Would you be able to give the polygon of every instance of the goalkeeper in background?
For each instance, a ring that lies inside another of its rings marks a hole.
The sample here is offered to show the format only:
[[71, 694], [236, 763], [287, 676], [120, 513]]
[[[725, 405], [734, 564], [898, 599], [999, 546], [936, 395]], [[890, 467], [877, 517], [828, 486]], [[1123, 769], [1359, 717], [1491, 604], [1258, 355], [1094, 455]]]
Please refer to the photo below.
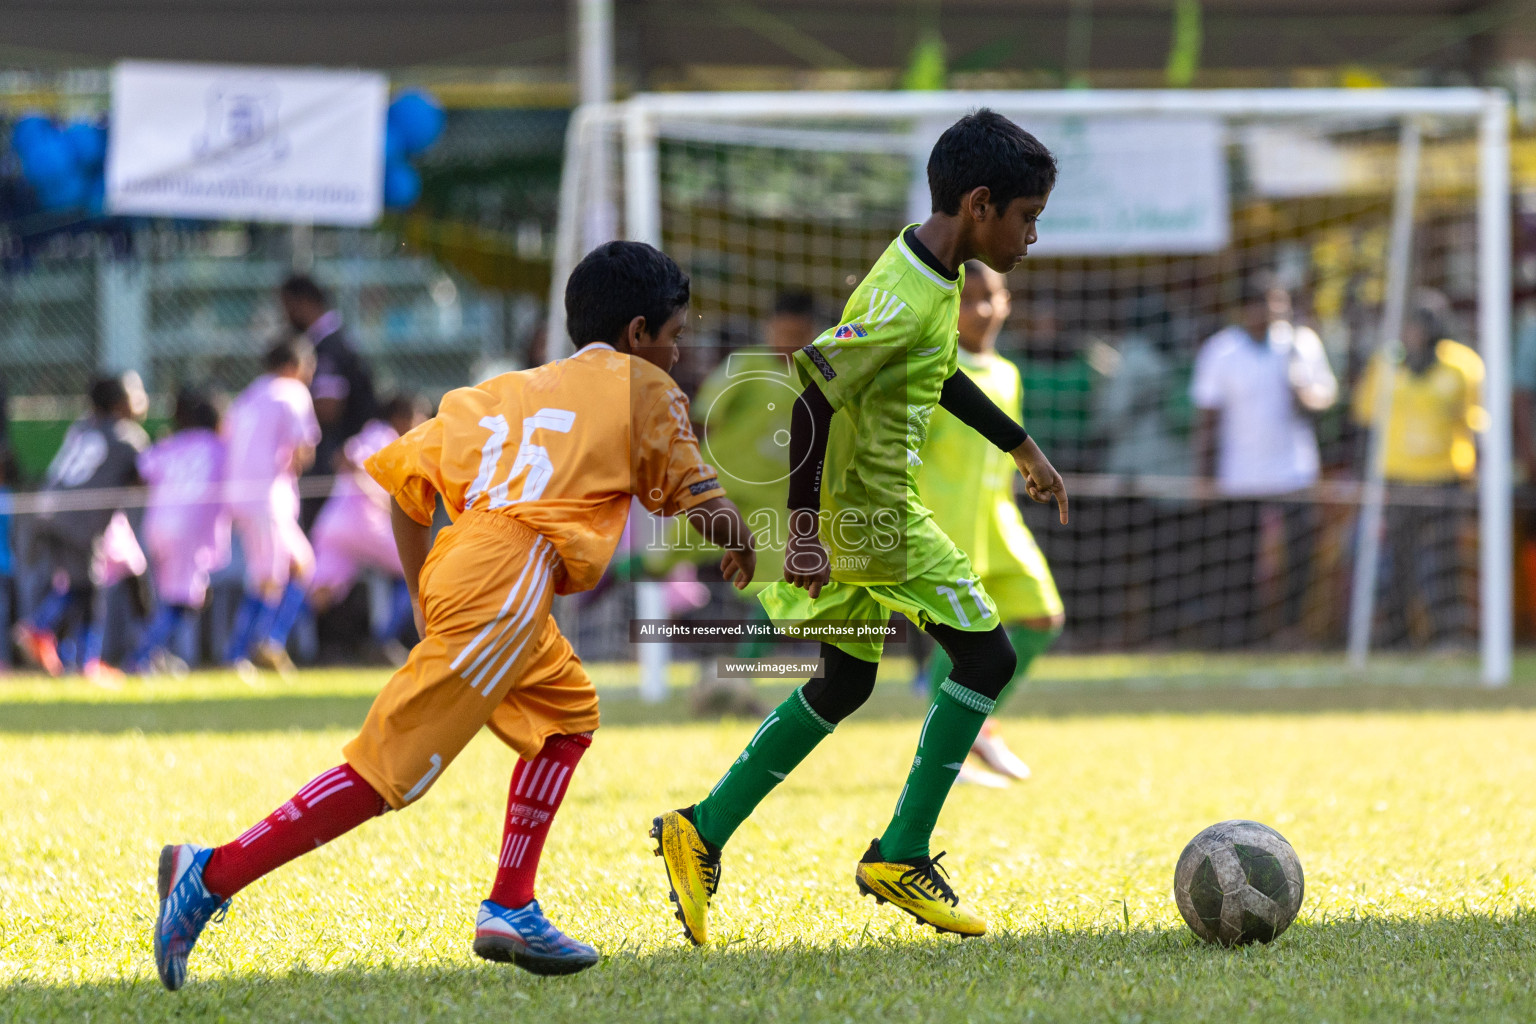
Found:
[[[1022, 518], [1012, 487], [1017, 470], [1012, 459], [941, 406], [933, 412], [917, 485], [938, 526], [966, 553], [985, 590], [992, 598], [1018, 661], [1013, 678], [996, 698], [1000, 709], [1035, 657], [1049, 648], [1064, 626], [1064, 607], [1046, 559]], [[1010, 294], [1003, 275], [974, 260], [966, 264], [958, 318], [958, 367], [1001, 409], [1017, 416], [1022, 408], [1022, 384], [1017, 366], [996, 354], [996, 339], [1010, 311]], [[1030, 776], [1030, 768], [1007, 747], [992, 718], [988, 718], [970, 751], [997, 775], [962, 766], [957, 781], [996, 786], [1005, 784], [998, 776], [1022, 780]], [[924, 681], [948, 679], [954, 665], [940, 646], [925, 665]]]

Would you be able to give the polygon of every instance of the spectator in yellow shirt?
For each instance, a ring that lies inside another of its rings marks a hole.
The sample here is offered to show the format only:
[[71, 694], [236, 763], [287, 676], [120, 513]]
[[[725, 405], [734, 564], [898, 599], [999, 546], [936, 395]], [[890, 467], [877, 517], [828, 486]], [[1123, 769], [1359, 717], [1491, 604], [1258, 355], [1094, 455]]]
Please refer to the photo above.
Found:
[[1483, 362], [1473, 349], [1449, 339], [1442, 302], [1426, 297], [1412, 309], [1403, 327], [1401, 360], [1379, 353], [1373, 356], [1353, 396], [1352, 415], [1362, 426], [1375, 423], [1383, 373], [1390, 373], [1390, 403], [1385, 422], [1385, 479], [1391, 486], [1385, 517], [1383, 575], [1378, 581], [1381, 611], [1386, 620], [1388, 641], [1426, 637], [1434, 646], [1455, 646], [1472, 635], [1472, 602], [1464, 584], [1465, 570], [1457, 545], [1467, 516], [1459, 492], [1477, 468], [1474, 434], [1485, 427], [1486, 413], [1481, 404]]

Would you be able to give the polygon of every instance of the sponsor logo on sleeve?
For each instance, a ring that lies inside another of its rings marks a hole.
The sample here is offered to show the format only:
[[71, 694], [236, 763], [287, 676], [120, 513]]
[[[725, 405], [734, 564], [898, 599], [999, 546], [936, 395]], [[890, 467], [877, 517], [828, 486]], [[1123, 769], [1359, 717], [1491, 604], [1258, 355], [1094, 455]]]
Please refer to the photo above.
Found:
[[720, 488], [717, 476], [712, 478], [694, 483], [689, 488], [690, 494], [696, 496]]

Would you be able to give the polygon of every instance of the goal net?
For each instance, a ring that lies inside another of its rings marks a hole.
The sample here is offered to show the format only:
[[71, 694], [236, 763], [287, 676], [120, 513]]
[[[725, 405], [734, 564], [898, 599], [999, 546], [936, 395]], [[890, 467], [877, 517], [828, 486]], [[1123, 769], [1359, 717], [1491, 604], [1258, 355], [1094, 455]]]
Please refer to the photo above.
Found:
[[[936, 137], [965, 111], [989, 105], [1037, 135], [1057, 156], [1060, 176], [1030, 255], [1006, 278], [1012, 304], [994, 343], [1022, 378], [1024, 425], [1068, 480], [1072, 524], [1023, 499], [1024, 517], [1048, 561], [1067, 613], [1060, 649], [1122, 651], [1166, 649], [1331, 650], [1478, 648], [1486, 682], [1508, 678], [1510, 638], [1507, 141], [1503, 98], [1477, 90], [827, 94], [653, 95], [577, 112], [567, 141], [550, 338], [563, 338], [561, 290], [567, 271], [589, 246], [615, 236], [646, 240], [666, 249], [692, 278], [693, 316], [675, 377], [691, 397], [732, 354], [766, 345], [773, 313], [810, 301], [817, 331], [838, 324], [853, 287], [902, 228], [929, 213], [925, 163]], [[713, 452], [729, 491], [732, 460]]]

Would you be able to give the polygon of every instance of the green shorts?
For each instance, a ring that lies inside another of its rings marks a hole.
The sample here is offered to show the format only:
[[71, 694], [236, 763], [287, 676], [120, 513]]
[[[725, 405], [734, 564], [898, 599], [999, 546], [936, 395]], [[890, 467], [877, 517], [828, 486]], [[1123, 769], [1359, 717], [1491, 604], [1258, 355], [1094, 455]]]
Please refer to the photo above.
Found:
[[1063, 613], [1064, 605], [1049, 569], [1042, 558], [1036, 572], [984, 576], [981, 583], [994, 599], [1002, 622], [1006, 624], [1024, 620], [1054, 617]]
[[987, 527], [976, 540], [982, 546], [979, 553], [974, 547], [969, 553], [975, 557], [973, 564], [979, 567], [984, 585], [996, 602], [1002, 620], [1005, 624], [1031, 619], [1048, 618], [1063, 614], [1064, 606], [1044, 553], [1014, 508], [1011, 514], [994, 515]]
[[892, 611], [904, 614], [920, 628], [936, 622], [967, 631], [988, 631], [1000, 625], [998, 609], [962, 552], [953, 548], [945, 557], [918, 576], [900, 583], [870, 584], [830, 581], [813, 600], [805, 590], [782, 580], [770, 585], [758, 597], [773, 624], [785, 634], [828, 642], [848, 654], [865, 661], [879, 661], [885, 638], [876, 631], [888, 622]]

